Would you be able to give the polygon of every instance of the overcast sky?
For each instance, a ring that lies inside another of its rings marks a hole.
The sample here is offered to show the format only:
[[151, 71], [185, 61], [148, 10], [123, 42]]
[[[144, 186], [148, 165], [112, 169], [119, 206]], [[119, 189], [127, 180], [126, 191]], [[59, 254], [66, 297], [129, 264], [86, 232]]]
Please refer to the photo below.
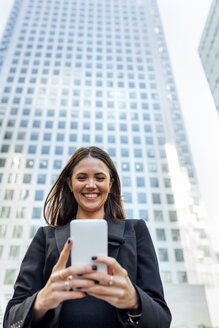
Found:
[[[210, 217], [219, 218], [219, 136], [219, 120], [205, 76], [202, 68], [197, 49], [212, 0], [157, 0], [159, 7], [167, 43], [182, 109], [196, 170], [202, 194]], [[13, 0], [0, 0], [0, 37], [1, 35]]]

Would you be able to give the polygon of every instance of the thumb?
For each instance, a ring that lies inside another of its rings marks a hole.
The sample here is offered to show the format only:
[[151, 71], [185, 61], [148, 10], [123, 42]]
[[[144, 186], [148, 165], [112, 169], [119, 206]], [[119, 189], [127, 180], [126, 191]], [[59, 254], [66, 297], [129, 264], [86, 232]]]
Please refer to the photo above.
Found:
[[71, 238], [68, 238], [67, 242], [65, 244], [63, 249], [60, 254], [59, 258], [56, 264], [53, 269], [54, 271], [64, 269], [66, 266], [70, 253], [72, 246], [73, 243]]

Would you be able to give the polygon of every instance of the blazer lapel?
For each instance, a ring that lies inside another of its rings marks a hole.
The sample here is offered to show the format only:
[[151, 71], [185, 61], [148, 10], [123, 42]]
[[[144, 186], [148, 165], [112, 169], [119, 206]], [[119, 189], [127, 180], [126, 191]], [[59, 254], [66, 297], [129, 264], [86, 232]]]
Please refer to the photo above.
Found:
[[[118, 257], [118, 254], [120, 246], [124, 243], [124, 237], [125, 221], [115, 222], [110, 219], [107, 219], [108, 227], [108, 252], [109, 256], [116, 258]], [[66, 224], [67, 225], [57, 227], [55, 230], [55, 236], [57, 247], [60, 254], [65, 244], [65, 243], [70, 236], [70, 223]], [[67, 267], [71, 265], [70, 256], [67, 263]]]
[[[67, 224], [63, 226], [58, 226], [55, 230], [55, 236], [57, 247], [60, 254], [63, 248], [65, 243], [70, 236], [70, 223]], [[67, 262], [67, 266], [70, 266], [71, 264], [70, 255], [69, 258]]]
[[124, 242], [124, 237], [125, 221], [115, 222], [110, 219], [107, 219], [108, 227], [108, 252], [109, 256], [116, 258], [118, 257], [118, 254], [120, 247]]

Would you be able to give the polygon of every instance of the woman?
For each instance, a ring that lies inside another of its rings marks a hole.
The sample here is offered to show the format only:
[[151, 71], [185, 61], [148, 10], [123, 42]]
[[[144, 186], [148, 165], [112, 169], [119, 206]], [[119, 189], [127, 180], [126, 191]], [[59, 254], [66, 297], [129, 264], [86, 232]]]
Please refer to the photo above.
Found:
[[[149, 233], [143, 220], [126, 220], [121, 199], [121, 192], [119, 176], [113, 163], [107, 153], [97, 147], [79, 148], [73, 155], [59, 176], [48, 195], [44, 207], [44, 216], [49, 226], [40, 228], [36, 234], [24, 258], [15, 286], [14, 294], [6, 309], [3, 327], [22, 327], [93, 328], [105, 327], [114, 328], [121, 327], [158, 328], [166, 328], [170, 326], [171, 314], [165, 302], [155, 253]], [[70, 233], [69, 224], [72, 219], [105, 219], [108, 224], [109, 256], [92, 256], [93, 265], [78, 266], [71, 264], [69, 255], [74, 243], [69, 237]], [[106, 263], [108, 269], [107, 273], [98, 272], [96, 262]]]

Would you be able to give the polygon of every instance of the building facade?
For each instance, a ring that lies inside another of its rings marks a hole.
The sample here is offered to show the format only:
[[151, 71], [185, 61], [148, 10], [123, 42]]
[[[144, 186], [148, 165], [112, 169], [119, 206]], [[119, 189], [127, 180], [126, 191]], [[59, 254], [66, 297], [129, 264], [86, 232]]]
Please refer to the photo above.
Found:
[[[212, 282], [211, 267], [214, 260], [205, 230], [204, 216], [193, 165], [158, 9], [155, 0], [79, 0], [15, 0], [1, 44], [0, 71], [0, 136], [1, 140], [0, 157], [0, 257], [1, 261], [0, 282], [2, 294], [0, 304], [2, 313], [7, 300], [11, 297], [12, 289], [23, 256], [38, 227], [45, 223], [42, 217], [43, 201], [60, 171], [74, 151], [81, 146], [95, 145], [101, 147], [109, 153], [115, 163], [121, 178], [122, 191], [127, 218], [137, 218], [146, 220], [154, 243], [164, 284], [179, 286], [205, 285], [207, 280]], [[210, 324], [207, 307], [204, 322], [196, 322]]]
[[219, 113], [219, 46], [218, 48], [219, 40], [219, 0], [213, 0], [202, 35], [199, 46], [199, 53], [201, 60], [208, 82], [215, 104], [217, 110]]

